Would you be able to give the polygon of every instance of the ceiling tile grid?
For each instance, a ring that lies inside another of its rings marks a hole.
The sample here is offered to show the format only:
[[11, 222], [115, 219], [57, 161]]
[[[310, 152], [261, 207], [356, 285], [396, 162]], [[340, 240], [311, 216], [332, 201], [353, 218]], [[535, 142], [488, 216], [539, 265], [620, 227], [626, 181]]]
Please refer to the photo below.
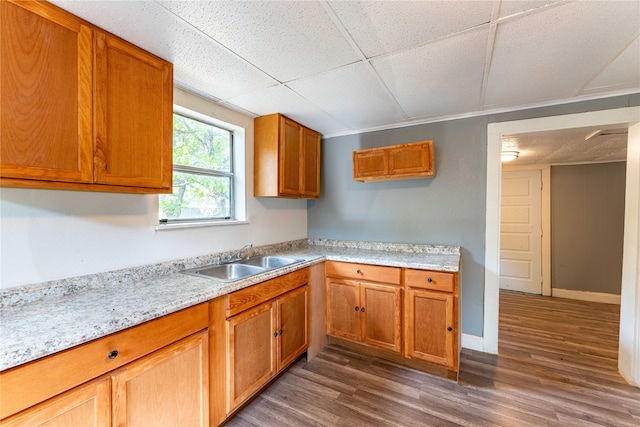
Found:
[[278, 111], [328, 136], [346, 134], [466, 116], [640, 92], [640, 2], [633, 0], [585, 1], [580, 0], [376, 1], [166, 1], [52, 0], [57, 5], [173, 63], [175, 84], [230, 107], [257, 116]]

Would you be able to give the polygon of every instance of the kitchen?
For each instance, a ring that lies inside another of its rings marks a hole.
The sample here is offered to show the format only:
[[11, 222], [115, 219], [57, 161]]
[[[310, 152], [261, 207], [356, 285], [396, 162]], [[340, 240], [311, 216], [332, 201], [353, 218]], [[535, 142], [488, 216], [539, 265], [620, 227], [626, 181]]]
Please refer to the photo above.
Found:
[[[546, 106], [537, 110], [506, 112], [351, 135], [324, 139], [322, 147], [321, 200], [268, 199], [252, 197], [253, 153], [253, 118], [205, 100], [179, 88], [174, 90], [174, 103], [190, 109], [207, 113], [222, 121], [244, 128], [246, 217], [237, 224], [208, 228], [155, 231], [158, 224], [157, 197], [108, 193], [2, 189], [2, 287], [12, 287], [234, 250], [251, 241], [255, 246], [312, 238], [459, 245], [462, 249], [461, 295], [462, 333], [469, 337], [482, 337], [483, 298], [485, 275], [485, 176], [488, 172], [486, 137], [488, 123], [638, 106], [637, 81], [627, 95], [573, 103]], [[435, 141], [436, 179], [363, 184], [351, 181], [351, 154], [352, 150], [427, 139]], [[418, 206], [412, 209], [398, 210], [395, 206]]]

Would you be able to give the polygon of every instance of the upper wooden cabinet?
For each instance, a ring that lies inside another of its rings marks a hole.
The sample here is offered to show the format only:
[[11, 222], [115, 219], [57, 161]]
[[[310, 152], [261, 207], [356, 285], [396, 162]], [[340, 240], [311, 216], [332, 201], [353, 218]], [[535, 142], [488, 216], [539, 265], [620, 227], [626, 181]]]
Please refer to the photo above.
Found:
[[320, 134], [280, 114], [274, 114], [256, 118], [254, 124], [254, 196], [259, 197], [319, 198], [320, 190]]
[[172, 65], [46, 2], [14, 2], [10, 0], [0, 2], [0, 115], [0, 182], [1, 186], [142, 193], [171, 193], [172, 167]]
[[433, 160], [433, 145], [431, 140], [406, 144], [402, 144], [393, 146], [355, 151], [353, 153], [353, 179], [361, 182], [374, 181], [410, 179], [427, 178], [435, 176]]

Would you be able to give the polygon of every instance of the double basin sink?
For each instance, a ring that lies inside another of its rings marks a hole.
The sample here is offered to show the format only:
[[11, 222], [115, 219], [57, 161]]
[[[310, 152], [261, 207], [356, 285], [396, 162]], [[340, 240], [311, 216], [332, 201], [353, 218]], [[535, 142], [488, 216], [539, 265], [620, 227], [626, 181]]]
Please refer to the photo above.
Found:
[[198, 268], [183, 271], [183, 273], [199, 277], [203, 277], [225, 282], [230, 282], [262, 273], [268, 271], [298, 263], [304, 261], [298, 259], [276, 256], [260, 256], [230, 263], [203, 266]]

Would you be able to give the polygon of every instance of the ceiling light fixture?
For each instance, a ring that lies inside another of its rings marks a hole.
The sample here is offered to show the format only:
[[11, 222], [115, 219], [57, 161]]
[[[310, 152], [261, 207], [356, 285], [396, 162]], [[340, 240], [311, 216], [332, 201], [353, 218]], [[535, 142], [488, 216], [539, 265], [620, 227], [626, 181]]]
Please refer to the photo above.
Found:
[[517, 151], [502, 151], [501, 156], [501, 158], [502, 162], [506, 162], [514, 160], [518, 158], [519, 156], [519, 152]]

